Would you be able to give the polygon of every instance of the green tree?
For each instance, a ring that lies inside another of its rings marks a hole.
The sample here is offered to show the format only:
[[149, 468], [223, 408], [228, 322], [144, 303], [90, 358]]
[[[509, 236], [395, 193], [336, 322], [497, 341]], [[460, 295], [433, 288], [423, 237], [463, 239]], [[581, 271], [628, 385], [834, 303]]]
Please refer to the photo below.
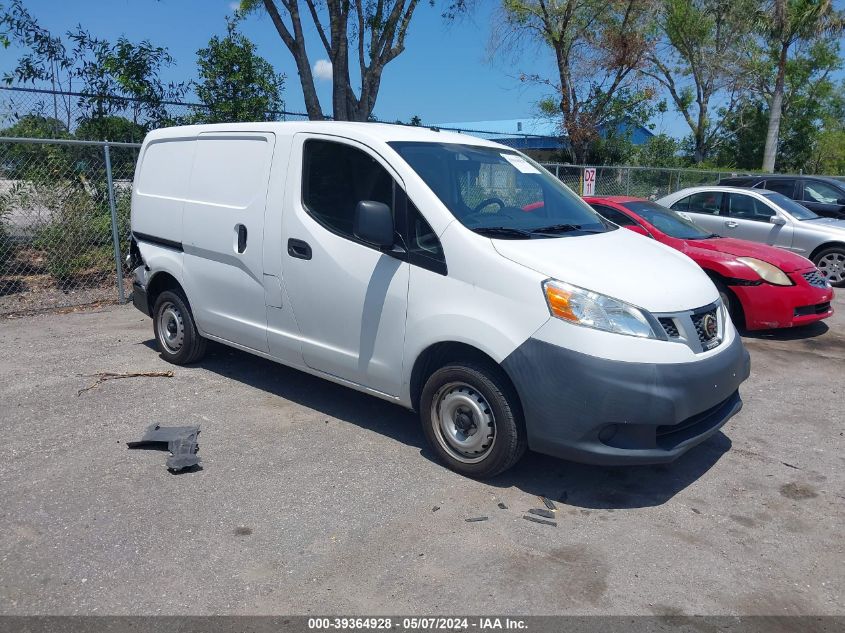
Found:
[[653, 167], [675, 168], [680, 166], [681, 160], [679, 156], [680, 146], [677, 140], [665, 134], [659, 134], [652, 137], [645, 143], [637, 147], [634, 155], [635, 163], [642, 166]]
[[542, 114], [559, 120], [562, 133], [566, 136], [571, 160], [578, 163], [585, 162], [591, 147], [601, 143], [600, 129], [615, 130], [623, 119], [639, 124], [654, 105], [655, 91], [641, 81], [639, 71], [651, 46], [651, 23], [654, 7], [653, 0], [502, 0], [502, 13], [492, 39], [492, 47], [501, 55], [520, 54], [526, 46], [533, 47], [540, 45], [548, 48], [554, 57], [556, 73], [551, 78], [532, 73], [522, 73], [521, 81], [545, 85], [554, 94], [539, 103]]
[[[775, 160], [780, 172], [815, 171], [811, 166], [816, 160], [818, 143], [824, 134], [837, 128], [837, 122], [845, 119], [845, 96], [841, 85], [837, 85], [831, 78], [842, 66], [838, 42], [832, 38], [823, 38], [797, 46], [787, 63], [784, 73], [784, 93], [782, 103], [782, 121], [779, 127], [779, 141]], [[741, 107], [725, 121], [722, 145], [719, 150], [719, 164], [746, 169], [758, 169], [762, 163], [770, 120], [771, 93], [766, 91], [765, 81], [756, 92], [750, 94]], [[836, 137], [826, 134], [828, 139]]]
[[263, 121], [275, 118], [273, 113], [283, 109], [282, 93], [285, 77], [277, 73], [268, 61], [256, 54], [254, 44], [237, 30], [237, 20], [227, 20], [227, 35], [221, 38], [217, 36], [211, 38], [207, 47], [197, 51], [199, 81], [195, 83], [195, 91], [200, 101], [205, 107], [194, 116], [199, 120], [211, 123], [241, 121]]
[[693, 163], [702, 163], [712, 154], [718, 143], [723, 119], [737, 108], [745, 88], [741, 62], [744, 58], [753, 22], [755, 0], [661, 0], [657, 17], [659, 36], [658, 44], [649, 52], [648, 65], [644, 72], [662, 85], [689, 128]]
[[[4, 44], [14, 43], [27, 51], [18, 60], [14, 68], [3, 75], [3, 80], [6, 84], [46, 82], [53, 91], [73, 90], [73, 69], [74, 61], [61, 38], [40, 25], [38, 21], [26, 8], [21, 0], [12, 0], [11, 5], [0, 14], [0, 27], [4, 32]], [[70, 97], [61, 97], [54, 93], [52, 97], [53, 112], [52, 121], [63, 121], [66, 127], [70, 128], [72, 103]], [[59, 127], [54, 132], [59, 133]]]
[[[3, 159], [0, 170], [9, 179], [29, 179], [36, 175], [43, 175], [48, 178], [67, 171], [71, 162], [69, 147], [65, 145], [49, 144], [14, 143], [4, 148]], [[49, 139], [54, 138], [69, 138], [70, 136], [63, 122], [52, 117], [41, 114], [26, 114], [18, 119], [13, 125], [0, 131], [0, 136]]]
[[79, 26], [61, 36], [49, 33], [26, 8], [21, 0], [13, 0], [7, 9], [0, 14], [0, 29], [8, 32], [10, 39], [25, 51], [12, 70], [4, 74], [3, 79], [7, 84], [15, 83], [46, 84], [55, 92], [82, 91], [85, 97], [52, 94], [52, 121], [61, 121], [67, 131], [77, 123], [72, 114], [81, 108], [83, 112], [77, 119], [91, 119], [110, 115], [128, 110], [134, 123], [149, 127], [169, 121], [164, 101], [176, 99], [184, 95], [186, 89], [184, 84], [165, 83], [160, 77], [162, 70], [176, 63], [166, 49], [155, 46], [147, 40], [135, 43], [121, 37], [115, 44], [94, 36]]
[[783, 112], [784, 97], [786, 89], [786, 78], [791, 52], [803, 42], [814, 39], [824, 34], [836, 35], [845, 31], [845, 13], [834, 10], [831, 0], [769, 0], [766, 10], [761, 19], [764, 38], [765, 52], [774, 67], [774, 73], [769, 75], [771, 88], [766, 90], [768, 99], [769, 119], [762, 165], [763, 170], [769, 172], [774, 171]]

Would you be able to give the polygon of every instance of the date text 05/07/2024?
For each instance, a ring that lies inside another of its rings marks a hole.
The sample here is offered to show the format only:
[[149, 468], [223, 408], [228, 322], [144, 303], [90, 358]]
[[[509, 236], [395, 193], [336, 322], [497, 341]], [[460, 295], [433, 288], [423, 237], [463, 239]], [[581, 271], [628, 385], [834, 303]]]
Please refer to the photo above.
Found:
[[523, 619], [503, 617], [341, 617], [314, 617], [308, 619], [308, 629], [315, 631], [348, 630], [377, 630], [422, 631], [426, 630], [439, 631], [452, 631], [456, 632], [469, 631], [526, 630], [526, 623]]

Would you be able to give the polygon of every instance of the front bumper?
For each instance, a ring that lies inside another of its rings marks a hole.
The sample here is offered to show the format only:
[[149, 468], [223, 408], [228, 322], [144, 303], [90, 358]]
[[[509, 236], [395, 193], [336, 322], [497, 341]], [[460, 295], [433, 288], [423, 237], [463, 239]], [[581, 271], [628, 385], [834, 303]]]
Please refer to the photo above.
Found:
[[833, 310], [831, 303], [834, 294], [831, 287], [824, 288], [810, 285], [802, 276], [802, 272], [813, 272], [811, 270], [788, 274], [795, 286], [777, 286], [766, 283], [755, 285], [731, 285], [730, 287], [742, 305], [746, 329], [754, 330], [795, 327], [815, 322], [832, 316]]
[[501, 363], [518, 391], [524, 411], [529, 447], [535, 451], [580, 462], [610, 465], [662, 463], [671, 461], [717, 432], [743, 406], [737, 388], [750, 374], [750, 359], [739, 338], [735, 337], [720, 353], [693, 362], [659, 364], [608, 360], [573, 351], [534, 338], [528, 339]]

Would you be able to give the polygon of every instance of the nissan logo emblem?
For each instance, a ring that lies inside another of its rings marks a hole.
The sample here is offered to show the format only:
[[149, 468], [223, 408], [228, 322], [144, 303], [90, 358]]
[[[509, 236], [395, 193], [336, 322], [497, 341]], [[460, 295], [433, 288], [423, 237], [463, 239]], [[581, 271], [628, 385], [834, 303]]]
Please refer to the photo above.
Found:
[[702, 324], [703, 330], [708, 340], [715, 338], [718, 332], [718, 328], [717, 321], [714, 315], [708, 314], [703, 317]]

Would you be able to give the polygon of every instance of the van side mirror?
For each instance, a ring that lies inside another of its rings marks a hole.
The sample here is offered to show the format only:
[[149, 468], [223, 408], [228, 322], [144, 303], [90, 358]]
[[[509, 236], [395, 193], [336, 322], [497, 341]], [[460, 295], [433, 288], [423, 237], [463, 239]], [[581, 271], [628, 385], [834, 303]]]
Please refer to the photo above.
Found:
[[356, 237], [367, 243], [380, 247], [391, 247], [394, 242], [394, 222], [390, 207], [383, 203], [370, 200], [364, 200], [358, 202], [355, 210], [353, 232]]
[[786, 220], [782, 217], [777, 215], [774, 215], [769, 218], [769, 222], [773, 224], [778, 226], [782, 226], [786, 224]]

